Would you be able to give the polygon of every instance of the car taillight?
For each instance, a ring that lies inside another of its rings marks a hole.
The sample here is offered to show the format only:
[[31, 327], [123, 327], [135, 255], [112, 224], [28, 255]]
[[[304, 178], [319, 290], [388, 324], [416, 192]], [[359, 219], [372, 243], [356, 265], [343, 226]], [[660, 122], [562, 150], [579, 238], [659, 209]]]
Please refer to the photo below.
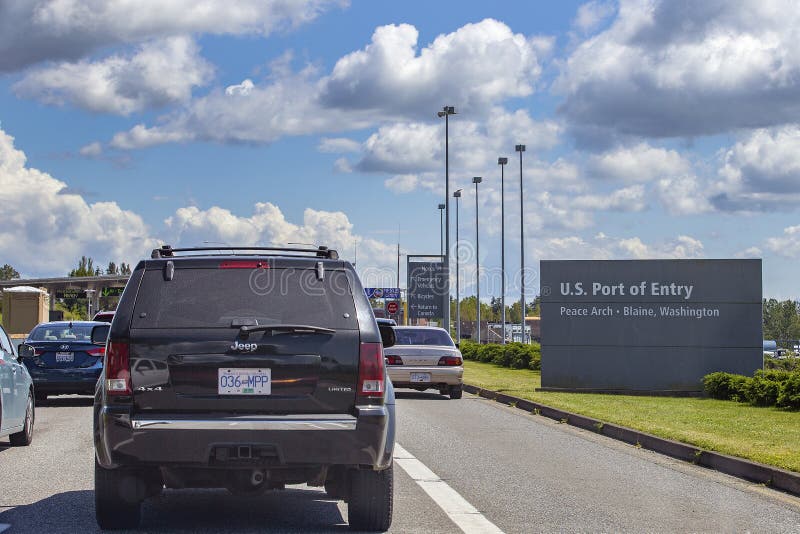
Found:
[[101, 357], [105, 355], [105, 347], [100, 347], [92, 349], [85, 351], [90, 355], [96, 357]]
[[390, 356], [386, 356], [385, 361], [387, 365], [403, 365], [403, 361], [401, 357], [400, 356], [392, 355], [388, 355]]
[[372, 398], [379, 397], [383, 397], [384, 389], [384, 364], [383, 347], [381, 343], [361, 343], [360, 347], [359, 370], [358, 388], [357, 392], [359, 396]]
[[129, 364], [129, 343], [110, 340], [107, 345], [105, 362], [106, 384], [107, 393], [110, 395], [131, 395], [131, 388]]
[[462, 365], [462, 361], [461, 357], [449, 356], [444, 356], [439, 359], [438, 364], [440, 366], [458, 366]]

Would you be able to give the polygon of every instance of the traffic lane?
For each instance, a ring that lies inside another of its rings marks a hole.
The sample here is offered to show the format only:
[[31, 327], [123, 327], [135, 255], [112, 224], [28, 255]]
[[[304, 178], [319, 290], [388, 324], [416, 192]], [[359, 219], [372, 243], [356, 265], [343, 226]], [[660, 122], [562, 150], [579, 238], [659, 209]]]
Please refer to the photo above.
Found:
[[[7, 440], [0, 440], [0, 471], [3, 483], [0, 493], [0, 523], [12, 524], [11, 533], [49, 533], [100, 532], [94, 518], [92, 415], [92, 398], [62, 395], [37, 405], [34, 440], [30, 447], [10, 447]], [[141, 531], [190, 532], [339, 532], [348, 530], [346, 506], [343, 502], [329, 499], [322, 489], [291, 485], [287, 490], [269, 492], [259, 497], [236, 497], [223, 490], [165, 490], [163, 494], [143, 504]], [[446, 515], [402, 469], [395, 467], [395, 505], [392, 532], [415, 533], [451, 533], [457, 530]]]
[[506, 532], [601, 531], [735, 531], [782, 532], [797, 531], [800, 520], [800, 499], [647, 451], [471, 395], [455, 401], [435, 394], [397, 390], [398, 440], [410, 452], [431, 468], [491, 521]]

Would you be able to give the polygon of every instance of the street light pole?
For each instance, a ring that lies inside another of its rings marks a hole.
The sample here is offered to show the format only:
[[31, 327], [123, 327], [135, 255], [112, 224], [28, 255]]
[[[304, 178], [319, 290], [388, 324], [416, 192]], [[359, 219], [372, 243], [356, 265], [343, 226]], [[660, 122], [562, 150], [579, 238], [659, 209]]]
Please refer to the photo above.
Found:
[[477, 331], [476, 340], [480, 345], [481, 339], [481, 324], [480, 301], [480, 283], [479, 250], [479, 214], [478, 191], [478, 184], [482, 182], [482, 177], [474, 177], [472, 181], [475, 185], [476, 229], [476, 315]]
[[440, 255], [444, 256], [443, 231], [443, 212], [446, 208], [445, 204], [438, 204], [438, 208], [440, 212]]
[[442, 110], [437, 113], [438, 118], [445, 117], [445, 211], [445, 251], [444, 249], [445, 279], [444, 284], [446, 289], [443, 291], [444, 307], [443, 320], [446, 331], [450, 334], [450, 297], [449, 262], [450, 256], [449, 250], [450, 246], [449, 231], [449, 198], [450, 194], [449, 185], [449, 116], [456, 114], [454, 106], [444, 106]]
[[527, 343], [526, 334], [526, 322], [525, 318], [526, 314], [525, 297], [525, 252], [524, 229], [523, 179], [522, 168], [522, 154], [525, 150], [525, 145], [519, 144], [515, 146], [515, 151], [519, 152], [520, 186], [520, 232], [521, 254], [520, 259], [521, 263], [521, 338], [523, 343]]
[[506, 345], [506, 317], [505, 294], [506, 273], [505, 268], [505, 250], [504, 239], [505, 235], [504, 226], [505, 217], [504, 210], [504, 167], [508, 162], [508, 158], [504, 157], [498, 157], [498, 163], [501, 167], [501, 311], [502, 333], [502, 344]]
[[458, 189], [452, 194], [456, 200], [456, 251], [456, 301], [456, 342], [460, 344], [461, 334], [460, 307], [460, 290], [459, 267], [459, 243], [460, 245], [459, 236], [459, 202], [462, 190]]

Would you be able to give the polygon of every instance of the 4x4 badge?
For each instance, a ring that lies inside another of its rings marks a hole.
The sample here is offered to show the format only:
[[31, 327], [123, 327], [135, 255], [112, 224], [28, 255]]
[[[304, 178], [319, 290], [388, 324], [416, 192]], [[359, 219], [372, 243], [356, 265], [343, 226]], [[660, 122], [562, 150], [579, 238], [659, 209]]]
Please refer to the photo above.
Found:
[[236, 351], [249, 352], [253, 352], [257, 350], [258, 346], [256, 343], [240, 343], [237, 339], [230, 347], [230, 349]]

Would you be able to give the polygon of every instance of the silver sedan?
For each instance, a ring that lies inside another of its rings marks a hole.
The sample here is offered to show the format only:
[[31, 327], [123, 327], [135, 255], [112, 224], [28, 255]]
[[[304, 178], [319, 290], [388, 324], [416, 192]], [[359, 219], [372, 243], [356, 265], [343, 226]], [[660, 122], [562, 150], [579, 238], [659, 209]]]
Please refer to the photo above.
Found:
[[411, 326], [395, 327], [396, 344], [385, 349], [386, 368], [393, 385], [397, 387], [411, 388], [421, 391], [428, 389], [438, 389], [441, 395], [449, 395], [451, 399], [459, 399], [462, 395], [463, 371], [463, 358], [450, 336], [444, 329], [432, 327]]

